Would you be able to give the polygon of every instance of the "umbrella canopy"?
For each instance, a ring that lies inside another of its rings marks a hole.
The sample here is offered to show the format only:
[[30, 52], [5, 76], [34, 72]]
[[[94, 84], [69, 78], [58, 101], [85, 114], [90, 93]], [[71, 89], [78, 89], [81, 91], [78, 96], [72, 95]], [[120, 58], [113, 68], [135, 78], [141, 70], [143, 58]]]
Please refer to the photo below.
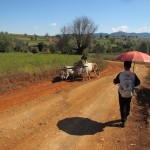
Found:
[[148, 54], [136, 51], [131, 51], [123, 53], [118, 56], [117, 55], [117, 59], [124, 61], [140, 62], [150, 62], [150, 56]]
[[124, 61], [129, 61], [134, 62], [133, 71], [134, 73], [135, 62], [150, 62], [150, 56], [148, 54], [136, 51], [131, 51], [123, 53], [118, 56], [117, 55], [117, 59]]

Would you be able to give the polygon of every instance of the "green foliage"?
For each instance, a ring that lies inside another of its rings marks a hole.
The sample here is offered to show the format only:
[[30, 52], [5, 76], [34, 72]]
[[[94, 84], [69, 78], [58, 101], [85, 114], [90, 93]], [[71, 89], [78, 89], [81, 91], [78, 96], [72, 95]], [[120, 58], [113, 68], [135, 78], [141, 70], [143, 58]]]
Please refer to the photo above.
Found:
[[100, 44], [101, 43], [97, 43], [93, 48], [93, 52], [98, 53], [106, 53], [106, 47], [105, 46]]
[[[37, 74], [42, 74], [42, 72], [49, 71], [47, 72], [52, 72], [61, 68], [65, 66], [66, 65], [73, 65], [73, 64], [81, 59], [81, 55], [71, 55], [53, 54], [41, 54], [23, 53], [0, 53], [0, 78], [9, 77], [20, 75], [28, 74], [32, 75]], [[94, 54], [89, 54], [88, 57], [88, 61], [97, 63], [100, 69], [102, 69], [104, 68], [106, 64], [104, 60], [103, 62], [103, 59], [110, 58], [108, 59], [115, 57], [114, 55]]]
[[49, 46], [49, 52], [53, 54], [56, 53], [61, 53], [57, 48], [57, 47], [58, 46], [53, 43], [52, 42]]
[[[127, 51], [138, 50], [144, 52], [149, 53], [150, 45], [150, 39], [139, 38], [135, 37], [116, 37], [118, 36], [114, 37], [115, 36], [107, 38], [103, 37], [99, 38], [94, 38], [92, 44], [93, 52], [102, 53], [121, 53]], [[89, 51], [92, 52], [92, 50]]]
[[9, 35], [4, 33], [0, 33], [0, 52], [13, 52], [15, 44], [13, 40], [11, 39]]
[[45, 71], [51, 71], [59, 69], [66, 65], [73, 65], [76, 61], [80, 60], [80, 57], [82, 56], [76, 55], [71, 55], [53, 54], [41, 54], [23, 53], [0, 53], [0, 77], [2, 78], [7, 77], [16, 76], [19, 74], [31, 74], [31, 75], [35, 74], [39, 74]]
[[142, 52], [149, 53], [149, 47], [148, 43], [143, 41], [143, 42], [140, 43], [138, 49]]
[[37, 47], [31, 47], [31, 50], [29, 50], [33, 53], [38, 53], [39, 52]]
[[14, 40], [15, 44], [14, 52], [28, 52], [28, 48], [27, 44], [24, 44], [24, 42], [20, 40], [16, 39]]
[[94, 53], [96, 54], [90, 54], [88, 58], [89, 63], [90, 62], [93, 62], [97, 64], [100, 70], [103, 70], [105, 68], [106, 64], [106, 63], [102, 57], [102, 54]]
[[96, 54], [92, 53], [88, 55], [92, 58], [94, 59], [92, 60], [96, 60], [94, 61], [99, 62], [100, 60], [100, 62], [104, 60], [111, 60], [111, 61], [116, 59], [116, 56], [119, 54], [115, 54], [111, 53], [113, 54], [107, 53], [106, 54], [100, 53], [94, 53]]
[[[30, 35], [25, 34], [21, 35], [18, 34], [0, 33], [0, 52], [26, 52], [41, 53], [46, 52], [51, 53], [72, 54], [76, 54], [78, 48], [76, 39], [68, 33], [69, 28], [68, 30], [64, 30], [64, 36], [60, 35], [54, 36], [50, 36], [46, 33], [45, 36]], [[87, 47], [85, 49], [84, 45], [82, 48], [84, 49], [83, 53], [112, 53], [123, 53], [121, 52], [136, 50], [148, 53], [150, 52], [150, 39], [136, 37], [120, 36], [122, 37], [116, 36], [112, 36], [114, 37], [108, 36], [109, 37], [103, 36], [97, 37], [91, 36], [90, 42], [89, 42]], [[86, 43], [86, 39], [83, 38], [82, 41]], [[38, 50], [34, 48], [32, 47], [38, 47]]]
[[38, 47], [39, 52], [43, 52], [42, 51], [44, 47], [44, 43], [43, 42], [39, 42], [41, 43], [38, 43], [37, 47]]

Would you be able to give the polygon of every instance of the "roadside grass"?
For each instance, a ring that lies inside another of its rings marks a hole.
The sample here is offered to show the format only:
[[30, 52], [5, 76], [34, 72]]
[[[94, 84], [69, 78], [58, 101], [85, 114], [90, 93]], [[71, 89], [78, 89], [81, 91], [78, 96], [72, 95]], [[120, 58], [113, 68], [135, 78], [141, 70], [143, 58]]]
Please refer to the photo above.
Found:
[[94, 53], [96, 54], [90, 53], [92, 54], [88, 54], [93, 58], [97, 58], [98, 56], [98, 59], [105, 60], [115, 60], [115, 59], [118, 54], [117, 53], [113, 54], [114, 53], [105, 53], [107, 54], [101, 53]]
[[109, 54], [100, 53], [96, 53], [94, 54], [93, 53], [89, 54], [90, 57], [92, 62], [93, 62], [97, 63], [101, 71], [102, 70], [103, 70], [107, 64], [108, 63], [104, 60], [110, 60], [111, 61], [115, 60], [115, 59], [117, 55], [118, 54], [111, 54], [107, 53]]
[[[67, 65], [73, 65], [73, 64], [81, 59], [81, 55], [73, 55], [53, 54], [42, 54], [22, 53], [0, 53], [0, 94], [8, 92], [17, 89], [19, 89], [25, 86], [27, 87], [45, 80], [48, 81], [52, 81], [59, 76], [60, 70], [62, 68]], [[88, 62], [94, 62], [98, 64], [100, 71], [104, 69], [106, 65], [106, 61], [103, 61], [103, 59], [102, 55], [93, 54], [88, 56]]]
[[[73, 65], [73, 64], [81, 59], [81, 55], [72, 55], [54, 54], [41, 54], [23, 53], [0, 53], [0, 79], [7, 77], [7, 78], [12, 77], [19, 75], [27, 74], [31, 75], [36, 74], [41, 74], [46, 71], [51, 72], [59, 69], [66, 65]], [[103, 59], [106, 59], [106, 56], [105, 56], [101, 54], [92, 54], [88, 56], [88, 61], [91, 62], [96, 62], [101, 70], [106, 66], [105, 60], [104, 62]], [[107, 56], [107, 58], [111, 58], [114, 56], [108, 55]]]
[[1, 53], [0, 56], [0, 78], [16, 76], [22, 74], [31, 74], [29, 75], [36, 74], [40, 74], [45, 71], [51, 71], [59, 69], [65, 65], [70, 65], [79, 60], [80, 58], [80, 56], [76, 55], [70, 55], [52, 54], [40, 54], [22, 53]]

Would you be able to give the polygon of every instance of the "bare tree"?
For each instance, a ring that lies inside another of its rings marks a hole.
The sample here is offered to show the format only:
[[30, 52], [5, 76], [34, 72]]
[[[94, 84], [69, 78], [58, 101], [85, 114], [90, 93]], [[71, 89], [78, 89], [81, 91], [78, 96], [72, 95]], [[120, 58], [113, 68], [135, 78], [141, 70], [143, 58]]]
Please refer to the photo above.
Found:
[[57, 45], [59, 48], [60, 50], [61, 48], [61, 52], [64, 53], [69, 53], [70, 51], [70, 47], [69, 43], [71, 36], [71, 27], [69, 26], [65, 26], [61, 28], [61, 32], [62, 34], [63, 35], [59, 36], [59, 43], [58, 41]]
[[97, 29], [97, 27], [89, 18], [85, 17], [80, 17], [82, 18], [78, 18], [73, 21], [72, 30], [72, 34], [75, 39], [76, 43], [76, 48], [73, 49], [75, 49], [77, 54], [83, 54], [84, 49], [85, 49], [90, 46], [90, 44], [92, 37], [94, 33]]
[[[83, 54], [84, 50], [90, 46], [91, 42], [91, 40], [95, 31], [97, 30], [97, 26], [95, 26], [93, 22], [89, 19], [86, 17], [80, 17], [82, 18], [77, 18], [73, 21], [72, 25], [64, 26], [61, 30], [62, 35], [60, 37], [59, 44], [58, 42], [59, 47], [61, 46], [62, 51], [63, 49], [63, 53], [67, 51], [71, 51], [70, 49], [74, 50], [76, 54]], [[69, 41], [74, 41], [73, 44]]]

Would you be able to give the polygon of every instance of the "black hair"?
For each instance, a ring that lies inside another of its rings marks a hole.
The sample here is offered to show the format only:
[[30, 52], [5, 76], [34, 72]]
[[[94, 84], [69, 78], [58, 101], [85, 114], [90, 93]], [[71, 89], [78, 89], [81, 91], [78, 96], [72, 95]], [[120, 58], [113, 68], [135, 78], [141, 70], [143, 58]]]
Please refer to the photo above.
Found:
[[129, 70], [131, 67], [131, 61], [125, 61], [124, 63], [124, 67], [128, 68]]
[[87, 60], [87, 56], [84, 55], [80, 58], [86, 60]]

